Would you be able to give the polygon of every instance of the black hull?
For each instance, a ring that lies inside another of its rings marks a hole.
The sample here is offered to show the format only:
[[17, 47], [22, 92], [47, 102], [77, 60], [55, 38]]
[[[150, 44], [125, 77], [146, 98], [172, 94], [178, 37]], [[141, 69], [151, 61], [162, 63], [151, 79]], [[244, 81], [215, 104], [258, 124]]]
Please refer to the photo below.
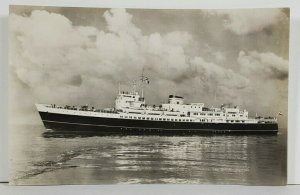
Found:
[[96, 132], [97, 134], [108, 135], [116, 134], [117, 135], [190, 135], [214, 133], [215, 134], [277, 134], [278, 130], [278, 124], [274, 123], [262, 123], [258, 124], [242, 123], [211, 123], [189, 122], [154, 121], [129, 119], [109, 118], [95, 117], [58, 114], [45, 112], [39, 112], [45, 127], [48, 129], [64, 131], [72, 131]]

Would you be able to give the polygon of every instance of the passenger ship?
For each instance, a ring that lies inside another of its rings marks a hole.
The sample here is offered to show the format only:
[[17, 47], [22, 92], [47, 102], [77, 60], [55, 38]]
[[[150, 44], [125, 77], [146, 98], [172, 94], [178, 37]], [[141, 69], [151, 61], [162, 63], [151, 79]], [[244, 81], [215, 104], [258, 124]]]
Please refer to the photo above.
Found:
[[[204, 103], [195, 103], [185, 104], [183, 97], [175, 95], [169, 95], [168, 102], [157, 106], [148, 106], [143, 95], [143, 86], [141, 90], [141, 95], [135, 90], [136, 85], [135, 83], [132, 92], [121, 92], [119, 86], [119, 92], [115, 100], [115, 108], [99, 109], [93, 107], [83, 106], [58, 106], [54, 104], [35, 104], [46, 129], [59, 130], [84, 131], [91, 131], [106, 135], [116, 134], [123, 135], [158, 135], [162, 134], [173, 135], [184, 135], [210, 133], [226, 133], [231, 134], [235, 133], [239, 134], [250, 133], [268, 133], [277, 134], [278, 128], [277, 117], [248, 117], [248, 110], [240, 110], [238, 106], [230, 107], [223, 105], [218, 108], [204, 106]], [[147, 77], [141, 76], [141, 82], [149, 82]]]

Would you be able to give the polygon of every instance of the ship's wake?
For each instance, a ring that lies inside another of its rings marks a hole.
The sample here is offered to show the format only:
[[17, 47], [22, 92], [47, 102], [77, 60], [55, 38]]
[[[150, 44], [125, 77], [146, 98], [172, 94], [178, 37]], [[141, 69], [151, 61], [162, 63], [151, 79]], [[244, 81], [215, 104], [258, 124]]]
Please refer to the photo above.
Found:
[[76, 157], [80, 156], [81, 154], [89, 151], [93, 149], [89, 149], [83, 148], [85, 149], [73, 150], [67, 151], [61, 154], [55, 158], [58, 160], [52, 160], [44, 161], [32, 162], [32, 166], [33, 166], [32, 170], [27, 171], [23, 172], [22, 176], [21, 176], [15, 179], [17, 180], [28, 179], [30, 178], [44, 173], [51, 172], [55, 171], [59, 169], [65, 169], [78, 167], [79, 166], [66, 163]]

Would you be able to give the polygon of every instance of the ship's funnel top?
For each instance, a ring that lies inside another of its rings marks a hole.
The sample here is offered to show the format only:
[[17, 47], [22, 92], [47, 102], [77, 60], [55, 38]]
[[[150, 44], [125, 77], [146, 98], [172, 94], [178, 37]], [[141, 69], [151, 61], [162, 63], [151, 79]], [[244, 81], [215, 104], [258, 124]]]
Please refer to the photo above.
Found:
[[184, 101], [183, 97], [174, 95], [169, 95], [169, 102], [167, 103], [172, 104], [178, 104], [182, 105], [183, 103], [183, 99]]
[[176, 98], [183, 99], [183, 97], [174, 95], [169, 95], [169, 98]]

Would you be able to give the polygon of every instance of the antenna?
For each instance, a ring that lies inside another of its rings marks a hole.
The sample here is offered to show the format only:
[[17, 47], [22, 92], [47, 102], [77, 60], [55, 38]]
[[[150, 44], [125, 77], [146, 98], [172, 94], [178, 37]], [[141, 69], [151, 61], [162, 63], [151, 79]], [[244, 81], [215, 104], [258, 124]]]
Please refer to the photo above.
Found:
[[216, 90], [214, 92], [214, 104], [216, 104], [217, 97]]
[[215, 87], [213, 93], [214, 91], [214, 103], [216, 106], [218, 98], [217, 96], [218, 94], [217, 95], [218, 90], [218, 86]]
[[133, 84], [133, 92], [135, 95], [136, 91], [136, 81], [134, 79], [132, 86]]

